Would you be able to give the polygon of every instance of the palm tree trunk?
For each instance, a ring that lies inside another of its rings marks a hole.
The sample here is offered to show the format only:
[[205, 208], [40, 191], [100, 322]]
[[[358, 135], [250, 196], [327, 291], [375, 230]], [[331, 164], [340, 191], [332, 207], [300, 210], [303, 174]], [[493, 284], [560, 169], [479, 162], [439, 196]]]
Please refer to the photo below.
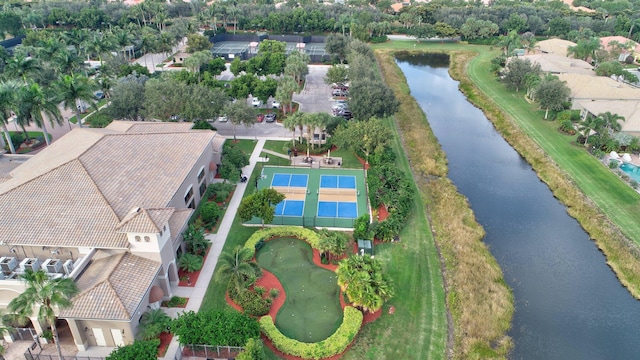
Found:
[[16, 152], [13, 144], [8, 130], [5, 124], [3, 122], [2, 129], [3, 131], [8, 145], [12, 154], [15, 154]]
[[53, 339], [55, 343], [59, 358], [59, 360], [63, 360], [64, 358], [62, 354], [60, 343], [58, 335], [57, 328], [55, 324], [55, 320], [54, 318], [52, 322], [51, 320], [51, 326], [53, 337]]
[[31, 140], [30, 139], [28, 132], [25, 127], [24, 125], [20, 125], [25, 136], [25, 140], [27, 143]]
[[76, 109], [76, 117], [77, 123], [81, 129], [83, 127], [82, 124], [82, 120], [80, 114], [80, 110], [77, 106]]
[[50, 143], [48, 133], [46, 129], [46, 125], [44, 120], [43, 119], [42, 128], [44, 135], [45, 141], [47, 145], [47, 146], [51, 144]]

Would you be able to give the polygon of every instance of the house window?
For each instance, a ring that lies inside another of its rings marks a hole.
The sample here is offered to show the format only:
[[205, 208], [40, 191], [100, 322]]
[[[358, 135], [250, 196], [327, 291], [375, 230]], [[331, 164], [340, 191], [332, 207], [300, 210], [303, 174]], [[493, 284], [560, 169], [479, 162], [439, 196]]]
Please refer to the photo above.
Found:
[[204, 168], [202, 168], [199, 173], [198, 176], [198, 181], [199, 183], [202, 182], [205, 177], [205, 173]]
[[146, 242], [150, 242], [150, 237], [148, 236], [144, 236], [144, 241]]
[[195, 203], [193, 199], [190, 203], [189, 202], [188, 208], [195, 209]]
[[202, 182], [199, 187], [199, 192], [201, 198], [204, 194], [206, 190], [206, 182]]
[[189, 203], [193, 196], [193, 190], [192, 186], [190, 186], [184, 197], [185, 205]]
[[141, 237], [139, 236], [135, 236], [135, 241], [137, 242], [141, 242]]

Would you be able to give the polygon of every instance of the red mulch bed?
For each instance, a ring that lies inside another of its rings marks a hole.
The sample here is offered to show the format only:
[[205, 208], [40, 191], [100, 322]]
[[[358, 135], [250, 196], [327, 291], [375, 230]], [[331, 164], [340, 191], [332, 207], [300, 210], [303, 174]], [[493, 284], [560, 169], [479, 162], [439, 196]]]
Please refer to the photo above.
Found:
[[[195, 283], [196, 285], [201, 270], [200, 270], [193, 272], [187, 272], [179, 268], [178, 271], [179, 282], [178, 286], [191, 287], [195, 287]], [[205, 254], [205, 255], [203, 259], [203, 264], [205, 262], [209, 252], [210, 248], [209, 248]], [[187, 280], [181, 280], [185, 278], [186, 277], [188, 277], [190, 281], [190, 285]]]
[[384, 205], [380, 205], [378, 209], [378, 221], [381, 222], [385, 220], [388, 216], [389, 214]]
[[363, 159], [359, 157], [357, 157], [359, 161], [362, 165], [365, 170], [368, 170], [370, 168], [370, 164], [366, 163], [367, 162]]
[[[263, 275], [255, 284], [266, 288], [268, 292], [271, 288], [275, 288], [279, 289], [279, 295], [273, 302], [269, 314], [274, 321], [279, 310], [285, 301], [286, 297], [283, 287], [275, 275], [263, 269]], [[262, 335], [262, 339], [265, 345], [281, 358], [287, 360], [302, 360], [302, 358], [282, 353], [274, 347], [272, 343], [266, 336]], [[321, 264], [320, 254], [318, 250], [313, 249], [313, 260], [314, 264], [322, 268], [332, 271], [337, 270], [337, 265], [331, 264]], [[383, 313], [381, 309], [374, 313], [368, 313], [364, 314], [363, 325], [375, 321]], [[225, 293], [225, 297], [228, 304], [238, 311], [242, 311], [241, 307], [236, 304]], [[343, 309], [347, 305], [341, 291], [340, 296], [340, 301]], [[340, 359], [344, 353], [343, 353], [324, 359], [333, 360]], [[356, 243], [354, 253], [357, 252], [357, 245]], [[352, 346], [350, 345], [345, 351], [346, 352]]]
[[164, 357], [164, 356], [171, 341], [173, 337], [173, 333], [163, 332], [157, 337], [159, 338], [161, 342], [158, 348], [158, 357]]

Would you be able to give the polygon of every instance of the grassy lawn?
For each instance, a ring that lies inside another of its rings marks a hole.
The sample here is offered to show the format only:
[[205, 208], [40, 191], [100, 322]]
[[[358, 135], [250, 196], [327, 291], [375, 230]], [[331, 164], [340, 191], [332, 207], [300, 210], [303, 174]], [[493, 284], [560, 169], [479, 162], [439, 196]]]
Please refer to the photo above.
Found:
[[582, 192], [597, 204], [600, 209], [622, 230], [625, 235], [640, 245], [640, 222], [637, 217], [640, 212], [640, 195], [621, 180], [582, 147], [575, 144], [575, 138], [557, 132], [558, 123], [543, 120], [544, 112], [540, 110], [536, 106], [525, 101], [522, 93], [516, 94], [508, 90], [493, 77], [488, 70], [489, 63], [495, 53], [486, 51], [469, 63], [468, 69], [469, 75], [476, 85], [513, 119], [521, 129], [537, 143], [570, 177], [578, 186]]
[[257, 141], [256, 140], [246, 139], [241, 139], [234, 142], [232, 139], [230, 139], [226, 140], [231, 142], [238, 147], [245, 153], [250, 157], [257, 143]]
[[[82, 114], [80, 114], [80, 118], [83, 119], [95, 113], [94, 109], [90, 107], [88, 107], [86, 112]], [[103, 98], [96, 103], [96, 107], [99, 109], [106, 104], [107, 104], [108, 100], [109, 99]], [[69, 118], [69, 122], [76, 124], [77, 122], [77, 117], [75, 114], [73, 117]]]

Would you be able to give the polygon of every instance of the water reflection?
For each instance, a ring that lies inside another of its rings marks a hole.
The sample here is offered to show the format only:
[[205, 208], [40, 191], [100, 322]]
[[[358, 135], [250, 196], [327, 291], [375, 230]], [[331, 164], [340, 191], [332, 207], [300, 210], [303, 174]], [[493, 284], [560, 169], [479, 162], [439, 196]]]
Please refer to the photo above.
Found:
[[450, 170], [449, 175], [461, 193], [468, 198], [477, 218], [487, 232], [485, 240], [502, 268], [507, 282], [514, 292], [516, 306], [511, 333], [515, 346], [511, 359], [640, 359], [640, 304], [620, 284], [605, 262], [605, 258], [575, 220], [566, 214], [566, 210], [539, 179], [528, 164], [506, 143], [480, 111], [468, 102], [458, 88], [458, 83], [450, 78], [442, 54], [425, 56], [399, 56], [397, 60], [407, 80], [412, 94], [427, 114], [431, 126], [448, 157]]

